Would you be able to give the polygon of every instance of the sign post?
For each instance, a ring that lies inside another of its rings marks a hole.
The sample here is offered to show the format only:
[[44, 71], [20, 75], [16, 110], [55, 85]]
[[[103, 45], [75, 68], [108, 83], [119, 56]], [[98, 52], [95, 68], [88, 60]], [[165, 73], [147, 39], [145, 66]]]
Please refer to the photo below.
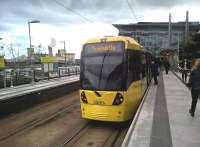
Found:
[[43, 63], [44, 71], [45, 72], [49, 73], [48, 74], [48, 81], [50, 78], [49, 72], [52, 71], [53, 71], [53, 63], [58, 63], [58, 61], [57, 57], [49, 56], [44, 56], [46, 57], [41, 57], [41, 62]]
[[0, 69], [5, 68], [5, 66], [4, 57], [1, 57], [0, 55]]

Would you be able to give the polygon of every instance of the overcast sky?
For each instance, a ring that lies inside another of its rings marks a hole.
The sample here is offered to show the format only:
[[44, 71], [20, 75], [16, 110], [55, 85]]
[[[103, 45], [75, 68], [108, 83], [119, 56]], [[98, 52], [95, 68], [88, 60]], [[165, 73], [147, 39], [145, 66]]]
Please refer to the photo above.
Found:
[[[29, 46], [28, 33], [28, 27], [27, 22], [30, 20], [40, 20], [40, 24], [31, 24], [31, 29], [32, 43], [35, 47], [42, 43], [42, 47], [47, 47], [50, 43], [51, 38], [56, 38], [56, 45], [53, 52], [57, 52], [57, 48], [63, 48], [63, 44], [59, 42], [65, 39], [67, 47], [67, 52], [76, 52], [76, 58], [79, 58], [80, 54], [81, 46], [86, 40], [92, 37], [99, 37], [118, 34], [118, 30], [111, 25], [114, 23], [135, 23], [139, 21], [168, 21], [168, 15], [171, 11], [173, 21], [185, 21], [185, 14], [186, 10], [189, 10], [191, 21], [200, 21], [199, 8], [200, 0], [127, 0], [103, 0], [0, 0], [0, 37], [4, 39], [0, 41], [0, 45], [8, 46], [11, 42], [16, 49], [16, 51], [20, 48], [20, 54], [26, 54], [26, 50], [25, 48]], [[10, 53], [6, 49], [6, 57], [10, 57]], [[45, 49], [43, 52], [47, 52]]]

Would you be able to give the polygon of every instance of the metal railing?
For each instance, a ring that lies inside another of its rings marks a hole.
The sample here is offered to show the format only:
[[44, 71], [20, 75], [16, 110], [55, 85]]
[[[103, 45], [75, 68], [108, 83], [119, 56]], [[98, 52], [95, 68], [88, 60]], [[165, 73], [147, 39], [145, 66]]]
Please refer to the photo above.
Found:
[[33, 69], [35, 70], [27, 69], [7, 69], [0, 71], [0, 88], [12, 87], [15, 86], [24, 84], [28, 84], [32, 82], [38, 82], [42, 80], [48, 80], [56, 78], [59, 78], [67, 76], [76, 75], [80, 74], [80, 67], [78, 66], [70, 66], [66, 67], [59, 67], [54, 71], [45, 72], [40, 69]]

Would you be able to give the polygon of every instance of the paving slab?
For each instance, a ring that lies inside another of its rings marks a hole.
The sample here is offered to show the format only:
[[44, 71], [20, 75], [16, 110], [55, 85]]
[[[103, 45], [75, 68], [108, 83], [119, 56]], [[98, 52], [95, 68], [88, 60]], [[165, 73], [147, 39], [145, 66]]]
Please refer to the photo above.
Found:
[[[165, 91], [166, 97], [169, 116], [170, 127], [171, 131], [173, 147], [199, 147], [200, 145], [200, 106], [198, 102], [197, 106], [196, 113], [195, 117], [191, 117], [188, 111], [190, 107], [192, 99], [191, 96], [190, 90], [179, 80], [177, 80], [177, 78], [174, 74], [170, 72], [169, 75], [165, 75], [163, 76], [164, 80]], [[180, 94], [181, 90], [183, 94], [184, 92], [184, 95]]]
[[195, 117], [191, 117], [188, 111], [190, 107], [191, 103], [191, 97], [190, 90], [184, 85], [182, 81], [175, 76], [174, 73], [170, 72], [166, 75], [164, 72], [160, 74], [158, 86], [151, 85], [147, 94], [140, 112], [137, 119], [134, 119], [123, 143], [122, 147], [173, 147], [200, 147], [200, 104], [198, 103], [196, 108]]

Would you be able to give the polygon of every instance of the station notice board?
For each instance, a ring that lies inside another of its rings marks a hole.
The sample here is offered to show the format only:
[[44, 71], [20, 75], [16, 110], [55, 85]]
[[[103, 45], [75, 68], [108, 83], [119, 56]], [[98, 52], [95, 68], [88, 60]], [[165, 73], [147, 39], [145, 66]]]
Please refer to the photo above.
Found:
[[44, 72], [52, 72], [53, 70], [54, 64], [58, 63], [58, 61], [57, 57], [51, 56], [44, 56], [46, 57], [41, 57], [41, 61], [43, 64], [43, 68]]
[[46, 57], [41, 57], [41, 62], [44, 63], [58, 63], [58, 61], [57, 57], [49, 56], [44, 56]]
[[5, 66], [5, 64], [4, 57], [0, 57], [0, 68], [4, 68]]

